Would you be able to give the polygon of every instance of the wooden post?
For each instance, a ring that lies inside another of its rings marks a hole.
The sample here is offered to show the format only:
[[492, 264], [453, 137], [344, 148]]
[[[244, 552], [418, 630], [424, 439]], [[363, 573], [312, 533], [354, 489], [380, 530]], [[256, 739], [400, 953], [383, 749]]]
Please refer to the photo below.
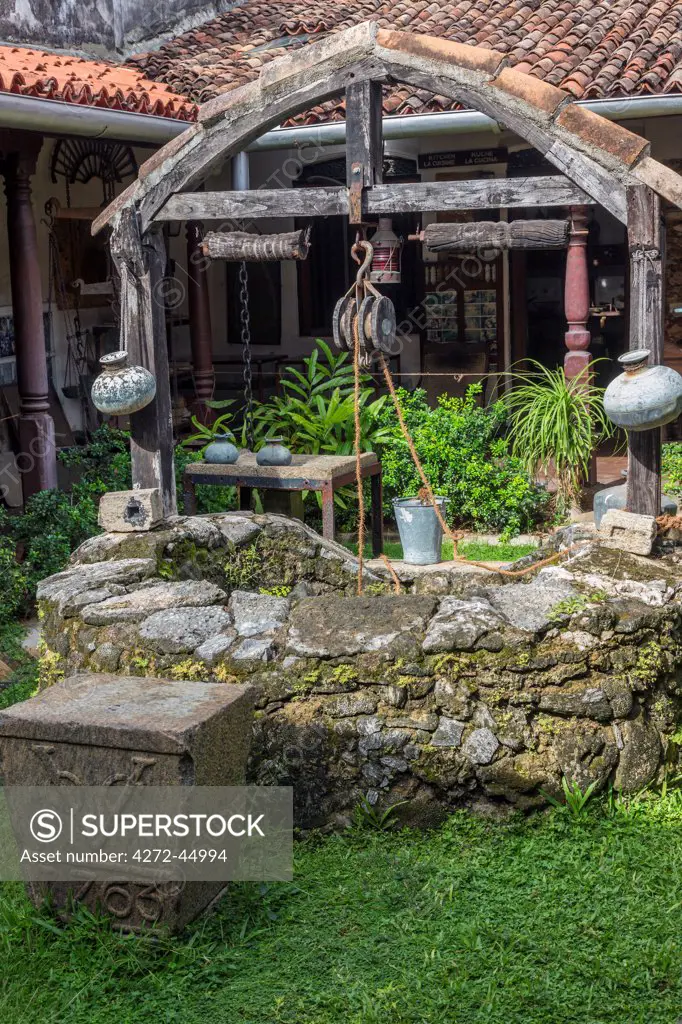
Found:
[[[628, 241], [630, 265], [630, 302], [629, 349], [650, 349], [650, 365], [663, 364], [663, 313], [662, 232], [659, 196], [646, 186], [627, 186], [626, 191], [628, 218]], [[637, 513], [654, 516], [660, 515], [661, 495], [661, 429], [628, 433], [628, 453], [627, 510]]]
[[8, 133], [0, 139], [0, 146], [6, 154], [2, 163], [7, 201], [7, 228], [9, 248], [10, 277], [19, 399], [19, 439], [21, 451], [17, 457], [17, 465], [22, 475], [23, 502], [36, 492], [57, 487], [56, 440], [53, 418], [50, 414], [47, 357], [43, 319], [42, 287], [36, 229], [31, 198], [31, 177], [35, 172], [37, 160], [43, 141], [41, 136]]
[[196, 405], [195, 412], [201, 422], [207, 423], [213, 421], [215, 414], [205, 403], [213, 398], [215, 385], [215, 374], [213, 362], [212, 336], [207, 267], [208, 259], [202, 254], [203, 227], [199, 222], [191, 221], [186, 224], [187, 252], [187, 277], [189, 317], [189, 326]]
[[155, 375], [157, 389], [154, 401], [131, 417], [131, 444], [133, 487], [159, 488], [165, 517], [176, 514], [177, 510], [173, 452], [172, 416], [163, 289], [166, 261], [165, 243], [161, 231], [154, 228], [141, 238], [135, 211], [128, 208], [122, 212], [114, 227], [111, 242], [112, 257], [119, 271], [121, 282], [121, 347], [128, 351], [130, 364], [144, 366]]
[[588, 230], [587, 225], [588, 209], [583, 206], [571, 207], [571, 219], [566, 266], [565, 289], [565, 315], [569, 326], [565, 336], [565, 343], [568, 350], [564, 360], [564, 371], [567, 378], [575, 378], [585, 371], [591, 360], [589, 349], [591, 338], [590, 332], [587, 326], [590, 306], [589, 279], [587, 253]]
[[376, 81], [364, 81], [348, 85], [346, 92], [346, 153], [347, 183], [349, 190], [349, 219], [351, 224], [360, 224], [362, 220], [362, 200], [363, 190], [382, 183], [383, 155], [382, 120], [382, 94], [381, 83]]

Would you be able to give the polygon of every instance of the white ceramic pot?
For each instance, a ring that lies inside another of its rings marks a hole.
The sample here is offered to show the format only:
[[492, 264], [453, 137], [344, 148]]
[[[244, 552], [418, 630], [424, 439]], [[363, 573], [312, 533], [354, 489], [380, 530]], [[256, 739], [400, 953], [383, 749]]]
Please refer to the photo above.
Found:
[[676, 419], [682, 412], [682, 376], [673, 369], [662, 365], [648, 366], [649, 351], [642, 349], [625, 353], [618, 361], [624, 368], [624, 372], [609, 384], [604, 394], [604, 410], [609, 419], [618, 426], [630, 431], [643, 431], [666, 425]]
[[117, 351], [103, 356], [100, 360], [102, 371], [92, 385], [91, 398], [94, 405], [99, 411], [107, 415], [116, 416], [130, 414], [140, 410], [146, 406], [154, 399], [156, 391], [156, 381], [151, 372], [140, 366], [129, 366], [127, 362], [127, 352]]

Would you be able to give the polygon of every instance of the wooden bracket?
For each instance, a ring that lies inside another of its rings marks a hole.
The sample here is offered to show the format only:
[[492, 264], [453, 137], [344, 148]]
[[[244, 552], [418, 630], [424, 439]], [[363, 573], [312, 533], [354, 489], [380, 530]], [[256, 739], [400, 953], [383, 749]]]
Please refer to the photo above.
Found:
[[348, 192], [348, 200], [349, 220], [350, 224], [357, 225], [362, 224], [362, 199], [364, 187], [363, 182], [363, 167], [362, 163], [356, 162], [352, 164], [351, 173], [351, 183]]

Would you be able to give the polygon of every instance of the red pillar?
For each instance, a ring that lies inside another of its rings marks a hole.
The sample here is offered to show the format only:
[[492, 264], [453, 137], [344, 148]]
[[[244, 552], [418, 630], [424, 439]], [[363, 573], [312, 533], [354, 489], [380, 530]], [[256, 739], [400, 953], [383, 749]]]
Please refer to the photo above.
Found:
[[201, 422], [209, 422], [215, 418], [215, 413], [204, 404], [213, 398], [215, 383], [215, 375], [213, 363], [211, 319], [207, 269], [208, 261], [201, 251], [203, 232], [202, 224], [196, 222], [188, 222], [186, 226], [187, 248], [187, 280], [189, 315], [189, 325], [196, 404], [195, 411]]
[[567, 378], [573, 378], [581, 374], [587, 367], [591, 359], [589, 348], [591, 337], [587, 325], [589, 317], [590, 301], [587, 249], [588, 233], [588, 211], [586, 207], [571, 207], [571, 227], [568, 246], [565, 285], [565, 315], [568, 322], [568, 329], [565, 335], [565, 342], [568, 350], [564, 362], [564, 370]]
[[21, 450], [16, 462], [21, 473], [24, 501], [38, 491], [57, 488], [57, 467], [54, 423], [49, 411], [49, 394], [47, 360], [43, 320], [42, 287], [35, 220], [32, 207], [30, 177], [35, 172], [37, 160], [42, 144], [42, 137], [28, 134], [17, 137], [3, 137], [0, 142], [3, 152], [2, 166], [7, 200], [7, 226], [19, 401], [19, 436]]

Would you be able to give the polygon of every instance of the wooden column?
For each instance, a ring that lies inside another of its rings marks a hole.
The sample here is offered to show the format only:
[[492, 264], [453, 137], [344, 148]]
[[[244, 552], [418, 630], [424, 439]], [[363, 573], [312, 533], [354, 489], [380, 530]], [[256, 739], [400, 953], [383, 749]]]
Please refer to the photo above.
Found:
[[146, 366], [156, 377], [156, 395], [154, 401], [131, 417], [131, 446], [133, 486], [143, 488], [159, 488], [165, 517], [177, 513], [171, 401], [163, 288], [166, 264], [165, 244], [161, 230], [154, 228], [141, 238], [135, 210], [125, 209], [114, 223], [111, 241], [111, 253], [120, 275], [121, 313], [121, 347], [128, 351], [130, 364]]
[[194, 410], [201, 422], [208, 423], [215, 419], [215, 414], [205, 403], [214, 397], [215, 375], [213, 361], [211, 320], [208, 281], [208, 258], [202, 254], [203, 227], [201, 223], [191, 220], [186, 226], [187, 250], [187, 280], [189, 315], [189, 326], [196, 404]]
[[[628, 186], [626, 190], [628, 217], [628, 243], [630, 263], [630, 292], [629, 349], [650, 349], [650, 365], [663, 364], [663, 316], [662, 231], [659, 196], [646, 186]], [[628, 461], [627, 510], [656, 517], [660, 514], [661, 492], [661, 428], [628, 434]]]
[[588, 208], [583, 206], [571, 207], [571, 221], [566, 266], [565, 291], [565, 314], [568, 326], [564, 341], [568, 350], [564, 360], [564, 371], [567, 378], [572, 379], [584, 372], [591, 359], [589, 348], [591, 336], [587, 326], [590, 306], [589, 278], [587, 252], [588, 230], [587, 226]]
[[43, 319], [42, 287], [36, 229], [31, 198], [31, 177], [34, 172], [43, 140], [41, 136], [6, 134], [0, 140], [4, 155], [2, 164], [7, 202], [7, 229], [19, 399], [19, 430], [20, 452], [17, 457], [17, 466], [22, 475], [23, 501], [39, 491], [57, 488], [56, 445], [54, 423], [49, 411], [49, 392], [47, 358]]
[[349, 84], [346, 91], [346, 153], [347, 183], [349, 190], [349, 220], [351, 224], [360, 224], [362, 220], [362, 200], [363, 190], [382, 183], [383, 155], [382, 120], [382, 96], [381, 83], [375, 80]]

